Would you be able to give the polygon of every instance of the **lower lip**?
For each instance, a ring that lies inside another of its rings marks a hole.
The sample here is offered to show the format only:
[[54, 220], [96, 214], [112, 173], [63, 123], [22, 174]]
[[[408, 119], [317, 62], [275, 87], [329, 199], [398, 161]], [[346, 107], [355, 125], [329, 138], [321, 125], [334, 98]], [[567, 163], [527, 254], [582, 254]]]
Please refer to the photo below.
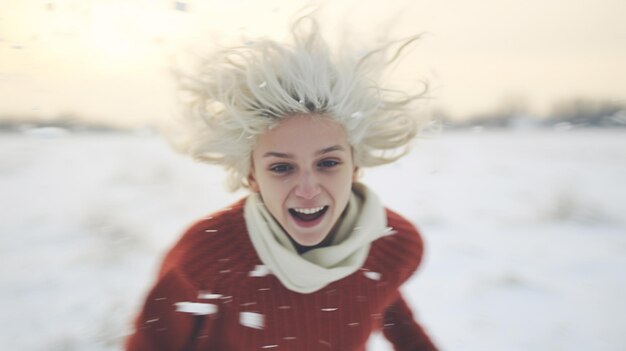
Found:
[[292, 219], [299, 227], [306, 228], [314, 227], [321, 223], [322, 221], [325, 217], [329, 210], [330, 209], [327, 209], [324, 214], [323, 214], [318, 218], [312, 221], [303, 221], [294, 216], [290, 214], [289, 215]]

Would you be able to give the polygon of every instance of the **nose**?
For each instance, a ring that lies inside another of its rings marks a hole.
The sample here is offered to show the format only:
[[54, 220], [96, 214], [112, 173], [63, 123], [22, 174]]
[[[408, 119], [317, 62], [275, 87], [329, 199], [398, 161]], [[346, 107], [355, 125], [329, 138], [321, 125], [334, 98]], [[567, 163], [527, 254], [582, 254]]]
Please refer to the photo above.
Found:
[[309, 172], [304, 172], [298, 179], [295, 190], [295, 195], [302, 198], [309, 200], [314, 198], [321, 193], [321, 188], [315, 176]]

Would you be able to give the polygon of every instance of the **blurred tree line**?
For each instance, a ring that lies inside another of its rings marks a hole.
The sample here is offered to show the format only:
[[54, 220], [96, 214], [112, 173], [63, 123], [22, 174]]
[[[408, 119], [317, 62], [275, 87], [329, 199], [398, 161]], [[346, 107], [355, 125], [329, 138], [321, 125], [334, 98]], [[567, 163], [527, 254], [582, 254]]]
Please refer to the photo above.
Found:
[[547, 116], [538, 116], [531, 114], [527, 100], [519, 96], [513, 96], [501, 101], [498, 107], [491, 111], [476, 114], [460, 119], [453, 119], [442, 110], [433, 110], [433, 117], [443, 123], [445, 127], [454, 129], [475, 128], [590, 128], [626, 128], [626, 101], [599, 100], [586, 98], [572, 98], [554, 103]]
[[[500, 101], [497, 107], [490, 111], [467, 116], [451, 116], [441, 109], [432, 110], [433, 119], [447, 129], [468, 129], [472, 128], [501, 129], [556, 128], [560, 129], [587, 128], [626, 128], [626, 100], [622, 102], [607, 100], [597, 100], [586, 98], [574, 98], [554, 103], [547, 116], [538, 116], [530, 113], [529, 102], [522, 96], [511, 96]], [[72, 112], [66, 112], [47, 118], [34, 115], [10, 115], [0, 116], [0, 131], [22, 132], [38, 128], [54, 128], [70, 132], [120, 132], [129, 130], [106, 122], [89, 119]], [[151, 129], [150, 125], [144, 125], [136, 128], [142, 131]]]

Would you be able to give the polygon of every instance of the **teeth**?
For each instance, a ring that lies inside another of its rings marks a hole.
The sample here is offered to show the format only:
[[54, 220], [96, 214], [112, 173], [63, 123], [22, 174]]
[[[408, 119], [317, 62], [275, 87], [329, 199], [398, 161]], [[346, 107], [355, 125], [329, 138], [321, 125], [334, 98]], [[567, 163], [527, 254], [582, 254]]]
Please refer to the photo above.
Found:
[[293, 210], [296, 212], [309, 215], [312, 214], [316, 213], [324, 209], [325, 206], [320, 206], [322, 207], [310, 208], [300, 208], [298, 209], [294, 208]]

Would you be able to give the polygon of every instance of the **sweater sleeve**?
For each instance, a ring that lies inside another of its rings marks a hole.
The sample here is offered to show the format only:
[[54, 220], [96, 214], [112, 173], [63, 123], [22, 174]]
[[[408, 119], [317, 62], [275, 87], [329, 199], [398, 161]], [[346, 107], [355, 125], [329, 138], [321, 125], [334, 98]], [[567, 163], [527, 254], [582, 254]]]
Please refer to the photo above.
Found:
[[217, 306], [206, 301], [199, 300], [198, 291], [178, 270], [172, 270], [161, 274], [156, 284], [149, 293], [141, 310], [135, 321], [135, 331], [126, 341], [126, 351], [181, 351], [193, 350], [198, 348], [209, 349], [210, 340], [217, 313]]
[[415, 320], [411, 311], [404, 298], [400, 295], [397, 300], [386, 309], [383, 320], [383, 333], [386, 339], [392, 343], [395, 351], [436, 351], [437, 349], [424, 330]]

